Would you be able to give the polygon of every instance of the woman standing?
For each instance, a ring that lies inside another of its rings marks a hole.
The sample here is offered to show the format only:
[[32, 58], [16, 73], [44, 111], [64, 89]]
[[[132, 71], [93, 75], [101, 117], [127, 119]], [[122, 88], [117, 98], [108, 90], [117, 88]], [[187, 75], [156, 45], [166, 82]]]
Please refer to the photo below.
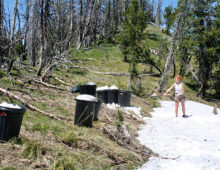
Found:
[[182, 107], [183, 117], [185, 117], [185, 103], [184, 88], [184, 83], [180, 82], [182, 81], [182, 76], [179, 76], [179, 75], [175, 77], [175, 83], [173, 83], [171, 87], [162, 95], [166, 96], [175, 86], [175, 104], [176, 102], [175, 109], [176, 117], [178, 117], [178, 112], [179, 102], [181, 102]]

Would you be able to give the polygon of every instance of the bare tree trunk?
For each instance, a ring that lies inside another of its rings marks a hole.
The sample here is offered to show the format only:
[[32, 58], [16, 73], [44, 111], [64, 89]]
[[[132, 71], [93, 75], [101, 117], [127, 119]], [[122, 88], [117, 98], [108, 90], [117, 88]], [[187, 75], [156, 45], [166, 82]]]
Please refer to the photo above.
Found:
[[159, 92], [162, 92], [163, 88], [167, 85], [170, 75], [172, 71], [172, 67], [174, 60], [175, 45], [177, 38], [180, 28], [180, 22], [182, 18], [183, 14], [184, 13], [180, 12], [178, 17], [177, 20], [174, 33], [173, 32], [171, 43], [171, 47], [169, 51], [169, 52], [165, 65], [163, 75], [162, 75], [159, 87]]
[[105, 15], [104, 20], [104, 36], [108, 36], [106, 35], [110, 32], [111, 20], [111, 2], [112, 1], [108, 0], [105, 5], [105, 10], [104, 17]]
[[2, 46], [3, 40], [2, 36], [3, 24], [3, 0], [0, 0], [0, 67], [3, 63], [3, 53]]
[[78, 27], [78, 45], [81, 43], [83, 34], [83, 27], [84, 29], [83, 24], [84, 20], [83, 15], [83, 1], [81, 0], [79, 0], [80, 6], [80, 13]]
[[31, 40], [30, 47], [30, 53], [29, 51], [30, 57], [30, 62], [31, 66], [34, 66], [32, 67], [36, 66], [36, 49], [37, 45], [36, 44], [37, 30], [38, 10], [38, 4], [39, 3], [35, 2], [32, 9], [33, 9], [32, 13], [31, 26], [31, 34], [30, 38], [31, 36], [30, 40], [31, 38], [30, 42]]
[[122, 29], [121, 28], [122, 21], [123, 7], [123, 1], [119, 0], [117, 2], [117, 11], [118, 19], [117, 17], [118, 21], [118, 30]]
[[[16, 23], [17, 9], [18, 0], [15, 0], [15, 4], [14, 8], [13, 19], [12, 28], [10, 36], [10, 43], [12, 43], [14, 39], [15, 24]], [[12, 51], [12, 46], [11, 48], [10, 46], [8, 55], [9, 57], [9, 61], [7, 70], [8, 74], [11, 70], [13, 66], [13, 62], [14, 62], [12, 55], [11, 57], [12, 53], [11, 55]]]
[[70, 38], [69, 39], [67, 48], [69, 48], [71, 44], [70, 44], [73, 38], [75, 30], [75, 25], [74, 27], [75, 21], [74, 23], [75, 19], [74, 17], [75, 11], [74, 0], [71, 0], [70, 3], [70, 26], [69, 33], [70, 35], [69, 36]]
[[41, 72], [43, 68], [43, 64], [44, 50], [45, 52], [44, 47], [44, 0], [41, 0], [41, 12], [40, 17], [41, 15], [40, 24], [40, 54], [39, 63], [39, 67], [37, 72], [37, 76], [40, 76], [41, 74]]
[[29, 13], [30, 5], [29, 0], [26, 0], [26, 12], [25, 21], [26, 19], [25, 24], [26, 28], [25, 28], [24, 43], [24, 48], [23, 46], [24, 50], [24, 54], [22, 55], [22, 59], [25, 60], [26, 60], [27, 54], [27, 46], [26, 48], [27, 44], [27, 34], [29, 30]]
[[173, 66], [174, 70], [173, 73], [173, 77], [177, 76], [176, 75], [176, 63], [174, 59], [173, 62]]
[[80, 50], [90, 30], [90, 25], [92, 21], [93, 18], [94, 20], [94, 14], [96, 7], [97, 3], [96, 5], [96, 0], [93, 0], [86, 5], [88, 5], [87, 8], [88, 11], [87, 14], [84, 27], [81, 41], [78, 46], [77, 49]]
[[49, 8], [50, 0], [46, 0], [44, 6], [44, 0], [41, 0], [41, 27], [40, 25], [41, 29], [40, 27], [41, 33], [41, 39], [40, 37], [41, 45], [40, 43], [41, 52], [39, 60], [39, 67], [37, 72], [37, 76], [40, 76], [43, 68], [45, 64], [46, 60], [46, 57], [49, 57], [46, 53], [48, 46], [47, 38], [46, 38], [48, 22], [49, 12]]
[[16, 21], [17, 12], [17, 8], [18, 0], [15, 0], [15, 4], [14, 9], [13, 17], [12, 30], [10, 36], [10, 37], [11, 42], [14, 38], [15, 25]]
[[206, 55], [205, 54], [205, 46], [201, 43], [199, 47], [200, 48], [199, 52], [200, 50], [199, 57], [199, 71], [198, 73], [199, 79], [201, 86], [199, 91], [197, 95], [197, 96], [202, 98], [203, 97], [205, 96], [205, 93], [207, 81], [209, 78], [210, 73], [209, 75], [211, 68], [209, 67], [211, 67], [207, 58], [209, 57]]

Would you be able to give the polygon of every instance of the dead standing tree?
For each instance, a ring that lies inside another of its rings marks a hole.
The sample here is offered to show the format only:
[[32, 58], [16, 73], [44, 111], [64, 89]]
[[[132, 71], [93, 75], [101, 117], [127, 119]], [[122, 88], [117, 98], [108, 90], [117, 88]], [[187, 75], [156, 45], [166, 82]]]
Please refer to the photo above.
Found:
[[[18, 0], [15, 0], [14, 10], [13, 17], [12, 28], [10, 36], [10, 43], [12, 43], [14, 39], [15, 26], [17, 13], [17, 8]], [[12, 46], [9, 47], [8, 58], [9, 56], [8, 61], [8, 65], [7, 72], [9, 73], [11, 70], [13, 66], [14, 60], [12, 56]]]
[[183, 12], [180, 12], [176, 20], [176, 24], [174, 32], [172, 36], [171, 42], [171, 46], [166, 61], [163, 74], [161, 78], [161, 81], [160, 82], [158, 91], [161, 92], [162, 92], [163, 89], [167, 84], [172, 71], [174, 60], [174, 55], [176, 44], [177, 39], [179, 31], [180, 31], [181, 25], [181, 23], [180, 25], [183, 16]]
[[34, 67], [36, 66], [37, 53], [38, 43], [37, 45], [38, 37], [37, 38], [38, 22], [39, 18], [38, 11], [39, 1], [35, 1], [32, 7], [32, 10], [30, 24], [28, 31], [28, 35], [27, 39], [28, 43], [26, 44], [28, 44], [27, 49], [28, 47], [28, 51], [30, 58], [30, 65]]
[[96, 0], [91, 0], [90, 2], [89, 0], [86, 8], [86, 14], [85, 14], [83, 19], [82, 19], [84, 22], [84, 28], [83, 30], [80, 26], [80, 35], [81, 33], [80, 41], [77, 48], [79, 51], [83, 45], [83, 42], [84, 44], [86, 38], [88, 35], [91, 28], [90, 29], [91, 25], [91, 24], [95, 18], [95, 12], [96, 6], [97, 6], [99, 2]]
[[26, 60], [27, 58], [27, 37], [30, 25], [29, 22], [29, 20], [30, 16], [29, 18], [30, 10], [30, 0], [26, 0], [26, 11], [25, 18], [25, 22], [26, 28], [25, 26], [24, 40], [24, 44], [23, 51], [22, 60]]
[[37, 72], [37, 76], [40, 76], [42, 70], [45, 65], [47, 55], [48, 45], [47, 36], [46, 38], [48, 28], [47, 28], [49, 24], [48, 25], [49, 20], [49, 16], [50, 0], [41, 0], [40, 3], [40, 11], [41, 9], [40, 16], [40, 50], [39, 67]]
[[0, 0], [0, 67], [2, 65], [3, 61], [3, 57], [2, 44], [3, 42], [2, 37], [3, 23], [3, 0]]

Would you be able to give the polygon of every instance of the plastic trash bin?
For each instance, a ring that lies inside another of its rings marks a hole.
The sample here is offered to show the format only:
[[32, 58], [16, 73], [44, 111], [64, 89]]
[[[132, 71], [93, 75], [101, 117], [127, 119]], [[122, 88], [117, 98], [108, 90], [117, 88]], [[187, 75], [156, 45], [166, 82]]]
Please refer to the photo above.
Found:
[[118, 103], [118, 90], [116, 89], [108, 89], [107, 92], [107, 103], [113, 104], [112, 103], [118, 104], [116, 103]]
[[107, 103], [107, 98], [108, 100], [107, 95], [107, 90], [97, 90], [97, 97], [102, 100], [103, 103]]
[[130, 106], [131, 96], [132, 93], [130, 91], [120, 90], [118, 92], [118, 103], [120, 106], [124, 106], [125, 107]]
[[102, 105], [102, 100], [100, 99], [98, 99], [98, 101], [95, 105], [95, 110], [94, 119], [92, 120], [97, 121], [98, 119], [98, 114], [100, 109], [101, 103]]
[[95, 83], [91, 82], [88, 83], [84, 84], [86, 85], [80, 85], [80, 94], [88, 94], [94, 96], [96, 96], [96, 89], [97, 85]]
[[9, 106], [5, 106], [1, 104], [0, 105], [0, 141], [7, 141], [10, 139], [19, 135], [22, 122], [23, 116], [26, 110], [24, 106], [17, 105], [11, 104], [6, 104]]
[[94, 118], [96, 102], [97, 104], [98, 100], [95, 96], [89, 95], [84, 94], [82, 95], [77, 96], [76, 101], [75, 117], [74, 124], [80, 126], [92, 127], [92, 123]]

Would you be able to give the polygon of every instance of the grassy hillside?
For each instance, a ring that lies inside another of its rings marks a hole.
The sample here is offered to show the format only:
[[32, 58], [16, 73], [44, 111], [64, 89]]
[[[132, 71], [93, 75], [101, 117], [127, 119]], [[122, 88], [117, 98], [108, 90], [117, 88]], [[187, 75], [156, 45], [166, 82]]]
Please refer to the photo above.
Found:
[[[99, 121], [95, 122], [93, 128], [86, 128], [74, 126], [75, 98], [78, 94], [73, 94], [68, 91], [73, 86], [90, 81], [96, 82], [98, 86], [107, 85], [115, 85], [122, 89], [127, 89], [128, 77], [126, 76], [121, 77], [109, 76], [94, 72], [110, 72], [127, 73], [128, 68], [128, 64], [122, 62], [122, 57], [117, 46], [104, 46], [81, 52], [73, 49], [70, 53], [70, 58], [74, 63], [74, 67], [66, 68], [58, 68], [53, 72], [53, 76], [48, 79], [47, 83], [67, 89], [66, 91], [49, 88], [39, 84], [29, 81], [36, 74], [36, 70], [30, 70], [27, 68], [21, 71], [13, 70], [9, 76], [1, 72], [0, 86], [21, 97], [37, 108], [57, 116], [65, 116], [70, 121], [60, 121], [52, 119], [33, 111], [27, 110], [24, 117], [20, 134], [20, 137], [9, 142], [0, 144], [0, 154], [1, 162], [0, 167], [4, 169], [36, 168], [65, 169], [132, 169], [146, 162], [151, 152], [150, 150], [141, 146], [135, 138], [138, 127], [142, 122], [130, 117], [123, 113], [124, 121], [119, 123], [117, 119], [118, 111], [109, 110], [104, 104], [100, 111]], [[149, 111], [152, 111], [152, 106], [148, 100], [137, 97], [132, 99], [132, 105], [141, 106], [145, 115], [149, 115]], [[17, 100], [10, 99], [6, 96], [0, 94], [0, 102], [6, 101], [19, 104]], [[106, 60], [104, 50], [101, 48], [106, 48], [110, 59]], [[56, 80], [54, 77], [58, 77], [69, 85], [65, 85]], [[125, 135], [123, 128], [127, 129], [131, 135], [130, 137]], [[107, 133], [103, 128], [105, 127], [110, 131]], [[118, 137], [112, 139], [112, 135]], [[146, 78], [146, 87], [148, 83]]]
[[[148, 160], [149, 155], [155, 155], [148, 148], [142, 147], [135, 138], [139, 125], [143, 122], [128, 115], [121, 110], [110, 110], [103, 104], [99, 114], [99, 121], [94, 122], [94, 128], [87, 128], [74, 126], [75, 98], [78, 94], [71, 94], [68, 90], [76, 85], [83, 84], [90, 81], [95, 82], [98, 86], [109, 85], [115, 85], [122, 89], [127, 89], [129, 78], [128, 76], [118, 76], [106, 75], [101, 72], [116, 73], [128, 73], [128, 63], [123, 62], [123, 57], [117, 45], [103, 44], [99, 47], [95, 47], [89, 50], [79, 51], [72, 49], [69, 53], [69, 59], [74, 65], [65, 64], [68, 68], [63, 66], [56, 68], [51, 77], [46, 80], [49, 84], [66, 89], [67, 90], [59, 90], [52, 88], [30, 81], [35, 76], [37, 68], [33, 69], [26, 67], [21, 71], [14, 69], [9, 76], [0, 71], [0, 86], [21, 97], [37, 108], [57, 116], [62, 116], [67, 118], [67, 120], [61, 121], [49, 118], [43, 115], [38, 112], [27, 110], [24, 117], [19, 138], [0, 144], [0, 168], [5, 169], [97, 169], [133, 169], [141, 165]], [[143, 97], [132, 96], [132, 105], [139, 106], [142, 108], [142, 114], [149, 117], [153, 107], [158, 106], [156, 100], [146, 98], [152, 92], [152, 88], [159, 79], [157, 76], [144, 76], [142, 81], [143, 91]], [[164, 34], [159, 32], [159, 28], [152, 26], [148, 26], [149, 38], [149, 44], [151, 44], [153, 49], [158, 48], [160, 36], [168, 37]], [[195, 89], [190, 86], [186, 86], [186, 90], [187, 96], [191, 99], [195, 99]], [[0, 94], [0, 102], [6, 101], [20, 104], [17, 100], [11, 99], [4, 95]], [[139, 64], [138, 69], [140, 72], [145, 70], [147, 74], [150, 70], [149, 66]], [[130, 136], [125, 135], [125, 129], [130, 132]], [[66, 84], [59, 82], [56, 78], [62, 79]], [[120, 114], [124, 120], [119, 120]], [[190, 80], [185, 81], [190, 82]]]

